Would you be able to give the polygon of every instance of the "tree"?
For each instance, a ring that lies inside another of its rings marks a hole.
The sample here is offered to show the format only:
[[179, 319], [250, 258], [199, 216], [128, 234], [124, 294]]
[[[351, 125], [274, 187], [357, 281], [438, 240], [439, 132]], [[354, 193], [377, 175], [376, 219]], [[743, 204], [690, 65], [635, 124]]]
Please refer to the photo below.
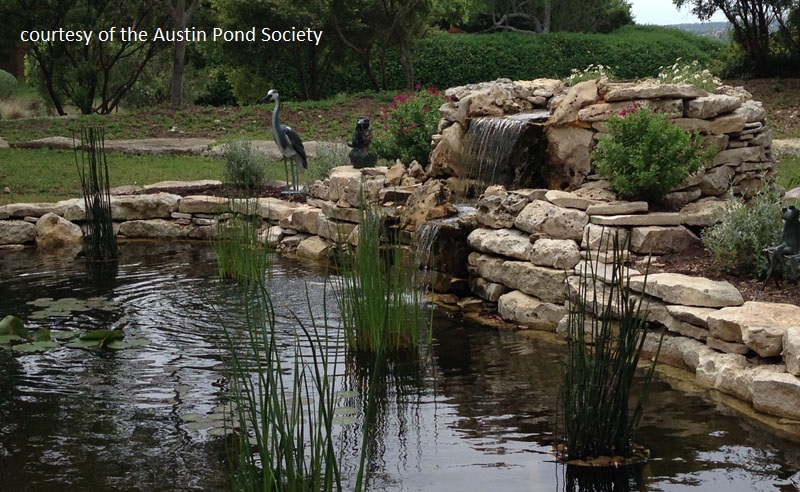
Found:
[[[170, 104], [174, 109], [183, 106], [183, 87], [185, 66], [186, 48], [188, 42], [182, 37], [175, 41], [173, 56], [173, 70], [170, 88]], [[188, 22], [200, 6], [200, 0], [190, 0], [190, 4], [187, 9], [186, 0], [176, 0], [173, 6], [173, 0], [164, 0], [165, 5], [174, 25], [174, 29], [179, 32], [184, 30], [188, 27]]]
[[509, 31], [536, 33], [544, 33], [560, 31], [581, 32], [607, 32], [633, 22], [629, 4], [623, 0], [486, 0], [482, 8], [478, 10], [478, 16], [489, 22], [482, 32]]
[[692, 13], [702, 20], [708, 20], [718, 11], [722, 12], [732, 27], [734, 41], [741, 47], [747, 57], [752, 61], [755, 75], [767, 75], [773, 70], [770, 57], [772, 51], [771, 40], [776, 29], [780, 32], [787, 48], [797, 54], [796, 38], [792, 32], [791, 14], [799, 9], [797, 0], [672, 0], [675, 7], [691, 6]]
[[107, 114], [115, 109], [124, 95], [132, 86], [147, 63], [163, 46], [150, 41], [122, 41], [118, 34], [113, 41], [101, 42], [97, 39], [98, 33], [115, 26], [129, 26], [139, 30], [151, 30], [163, 20], [153, 4], [144, 0], [136, 1], [114, 0], [104, 1], [82, 0], [0, 0], [0, 16], [6, 19], [15, 19], [15, 25], [19, 30], [54, 31], [60, 30], [93, 31], [93, 38], [88, 42], [72, 42], [56, 39], [31, 43], [31, 51], [40, 79], [41, 89], [50, 99], [59, 115], [66, 115], [65, 102], [72, 102], [83, 114], [96, 113]]

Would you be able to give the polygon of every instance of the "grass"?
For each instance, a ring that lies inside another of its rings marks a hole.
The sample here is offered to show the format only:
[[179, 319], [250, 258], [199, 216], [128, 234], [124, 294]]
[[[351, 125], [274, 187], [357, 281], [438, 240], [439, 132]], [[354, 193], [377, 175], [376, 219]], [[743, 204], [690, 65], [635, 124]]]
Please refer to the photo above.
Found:
[[108, 165], [102, 129], [89, 127], [81, 130], [81, 141], [85, 143], [81, 150], [75, 150], [76, 163], [81, 182], [86, 212], [86, 227], [84, 231], [84, 250], [87, 261], [110, 261], [118, 259], [118, 247], [112, 219]]
[[800, 155], [783, 155], [779, 160], [778, 167], [777, 182], [788, 190], [796, 187], [800, 187]]

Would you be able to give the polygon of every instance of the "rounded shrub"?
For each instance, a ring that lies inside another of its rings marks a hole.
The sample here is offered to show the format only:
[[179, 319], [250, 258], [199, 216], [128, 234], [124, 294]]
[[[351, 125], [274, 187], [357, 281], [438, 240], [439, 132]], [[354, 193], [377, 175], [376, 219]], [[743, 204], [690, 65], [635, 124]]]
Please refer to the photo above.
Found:
[[718, 223], [705, 229], [702, 239], [703, 244], [713, 257], [720, 268], [731, 274], [759, 277], [765, 273], [769, 265], [768, 258], [761, 252], [765, 248], [779, 244], [782, 229], [781, 208], [781, 198], [776, 192], [762, 191], [748, 202], [738, 197], [730, 200]]
[[425, 90], [419, 90], [413, 93], [401, 93], [396, 95], [390, 108], [384, 112], [384, 119], [382, 127], [377, 129], [372, 145], [378, 156], [389, 159], [399, 159], [407, 165], [414, 160], [425, 166], [428, 162], [428, 158], [431, 148], [431, 136], [437, 132], [439, 117], [439, 108], [445, 100], [441, 92], [431, 87]]
[[257, 188], [263, 184], [265, 175], [265, 167], [263, 164], [263, 156], [252, 148], [251, 142], [245, 141], [235, 141], [228, 144], [225, 149], [223, 157], [225, 178], [228, 183], [250, 190]]
[[0, 69], [0, 99], [5, 99], [11, 96], [15, 90], [17, 85], [17, 81], [15, 77], [10, 73]]
[[634, 106], [608, 119], [610, 133], [602, 136], [591, 155], [599, 173], [610, 182], [612, 190], [627, 199], [636, 199], [655, 202], [661, 199], [672, 189], [701, 167], [710, 157], [712, 151], [703, 150], [701, 137], [696, 133], [690, 133], [673, 124], [664, 116], [647, 109]]

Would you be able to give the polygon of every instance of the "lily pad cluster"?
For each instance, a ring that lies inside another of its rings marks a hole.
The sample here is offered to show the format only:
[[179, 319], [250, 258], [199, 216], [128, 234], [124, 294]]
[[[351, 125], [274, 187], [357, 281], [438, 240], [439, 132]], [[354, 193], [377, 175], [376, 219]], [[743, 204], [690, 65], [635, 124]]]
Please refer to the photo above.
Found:
[[63, 316], [67, 316], [74, 312], [82, 312], [95, 309], [102, 310], [111, 310], [116, 309], [119, 305], [119, 302], [102, 297], [94, 297], [83, 299], [69, 297], [60, 299], [46, 298], [40, 298], [26, 303], [35, 306], [43, 308], [33, 312], [29, 316], [30, 319], [42, 319], [50, 317]]
[[24, 326], [24, 322], [16, 316], [9, 315], [0, 320], [0, 349], [4, 349], [19, 353], [38, 353], [61, 347], [63, 343], [67, 348], [94, 349], [105, 349], [118, 350], [148, 345], [150, 341], [143, 338], [125, 338], [125, 334], [119, 330], [110, 330], [102, 329], [85, 332], [69, 330], [50, 330], [46, 328], [41, 328], [31, 332]]

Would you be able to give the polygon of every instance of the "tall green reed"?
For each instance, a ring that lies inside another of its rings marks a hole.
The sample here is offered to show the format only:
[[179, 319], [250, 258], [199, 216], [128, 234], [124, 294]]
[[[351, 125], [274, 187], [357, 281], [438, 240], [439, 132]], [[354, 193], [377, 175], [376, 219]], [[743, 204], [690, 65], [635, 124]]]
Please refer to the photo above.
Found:
[[86, 259], [90, 261], [110, 261], [117, 260], [119, 256], [117, 242], [113, 227], [108, 166], [104, 144], [104, 130], [99, 127], [81, 127], [81, 139], [80, 151], [75, 150], [75, 160], [81, 183], [83, 193], [86, 216], [86, 225], [84, 231], [84, 251]]
[[238, 332], [226, 326], [225, 332], [230, 354], [229, 364], [231, 371], [230, 393], [235, 411], [233, 428], [239, 428], [234, 441], [232, 474], [234, 491], [342, 491], [342, 481], [332, 432], [335, 400], [335, 375], [333, 369], [339, 356], [335, 349], [319, 342], [319, 329], [313, 321], [310, 327], [297, 320], [298, 334], [291, 354], [283, 355], [276, 332], [276, 319], [273, 305], [264, 281], [246, 286], [244, 293], [246, 329]]
[[227, 220], [218, 220], [216, 227], [217, 240], [213, 243], [217, 260], [218, 272], [221, 278], [230, 278], [241, 281], [258, 282], [262, 280], [268, 269], [269, 263], [269, 247], [265, 241], [261, 241], [259, 237], [262, 225], [261, 219], [256, 212], [258, 205], [257, 199], [240, 198], [230, 200], [230, 209], [233, 211]]
[[407, 350], [416, 350], [420, 344], [423, 325], [421, 318], [421, 302], [416, 273], [417, 269], [412, 263], [413, 256], [406, 251], [396, 236], [385, 245], [382, 241], [382, 220], [376, 212], [362, 208], [358, 232], [358, 242], [355, 248], [345, 244], [338, 252], [336, 262], [340, 275], [335, 278], [336, 293], [348, 346], [357, 354], [378, 355], [389, 355]]
[[599, 456], [632, 456], [634, 439], [645, 405], [654, 373], [657, 355], [644, 376], [643, 388], [636, 398], [632, 396], [634, 378], [647, 333], [648, 309], [642, 297], [636, 298], [630, 291], [630, 270], [626, 268], [624, 254], [628, 244], [622, 244], [617, 233], [611, 238], [609, 232], [604, 231], [607, 258], [610, 247], [611, 264], [604, 265], [597, 259], [593, 260], [590, 251], [575, 295], [571, 295], [569, 316], [568, 353], [562, 390], [563, 430], [566, 448], [560, 457], [566, 461]]

